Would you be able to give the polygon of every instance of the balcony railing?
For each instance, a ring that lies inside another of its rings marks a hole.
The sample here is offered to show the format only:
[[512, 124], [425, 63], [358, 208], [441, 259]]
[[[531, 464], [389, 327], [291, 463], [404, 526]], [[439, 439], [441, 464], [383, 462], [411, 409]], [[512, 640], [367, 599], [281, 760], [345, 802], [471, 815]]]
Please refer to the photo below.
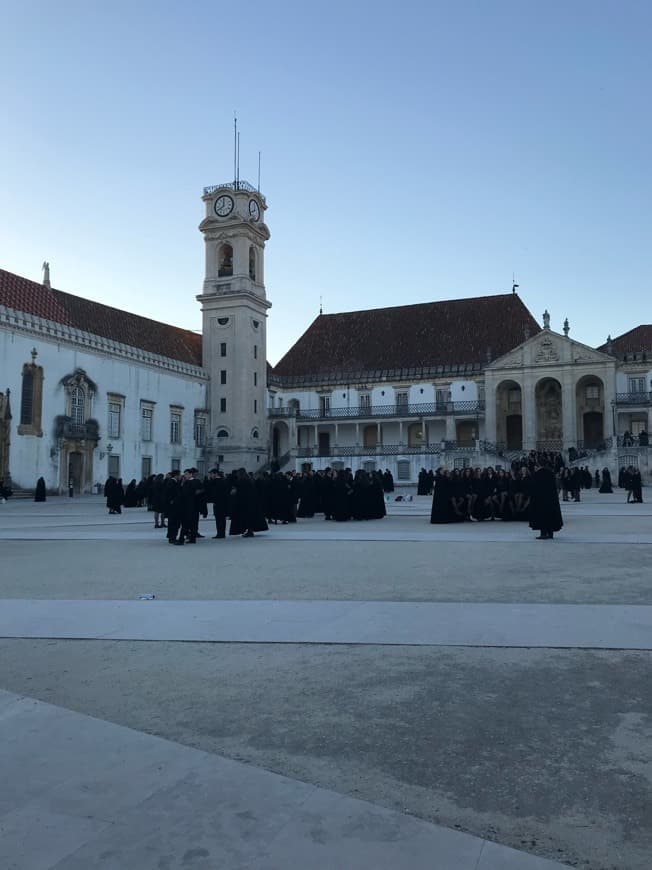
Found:
[[438, 454], [442, 452], [442, 443], [415, 446], [409, 446], [402, 444], [385, 444], [374, 447], [365, 447], [357, 445], [341, 446], [314, 446], [297, 448], [296, 454], [298, 458], [327, 457], [374, 456], [393, 455], [407, 455]]
[[637, 392], [619, 393], [616, 394], [615, 403], [618, 405], [648, 405], [652, 404], [652, 392], [638, 391]]
[[70, 417], [60, 416], [55, 419], [55, 438], [59, 438], [79, 440], [91, 440], [95, 442], [99, 441], [99, 424], [94, 420], [89, 420], [84, 423], [74, 423]]
[[204, 187], [204, 195], [209, 196], [221, 189], [227, 189], [235, 191], [243, 191], [256, 194], [264, 204], [266, 202], [265, 198], [256, 187], [245, 181], [241, 180], [237, 180], [216, 185], [213, 185]]
[[649, 447], [649, 436], [646, 431], [646, 434], [634, 435], [619, 435], [617, 439], [618, 447], [627, 448], [635, 447], [636, 448], [642, 447], [646, 448]]
[[292, 407], [270, 408], [268, 412], [270, 417], [293, 417], [304, 420], [325, 420], [387, 418], [460, 415], [472, 415], [479, 416], [484, 414], [485, 401], [479, 401], [419, 403], [415, 404], [397, 403], [389, 405], [379, 405], [323, 408], [315, 409], [299, 409]]

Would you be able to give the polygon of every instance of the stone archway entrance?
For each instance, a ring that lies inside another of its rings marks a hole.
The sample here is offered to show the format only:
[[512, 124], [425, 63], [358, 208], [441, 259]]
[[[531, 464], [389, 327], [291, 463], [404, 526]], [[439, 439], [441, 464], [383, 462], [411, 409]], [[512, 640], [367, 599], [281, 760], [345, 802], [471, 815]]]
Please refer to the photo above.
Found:
[[598, 376], [588, 375], [579, 379], [576, 386], [577, 430], [582, 443], [578, 445], [586, 449], [597, 449], [604, 444], [604, 383]]
[[512, 380], [506, 380], [499, 384], [496, 390], [496, 441], [511, 450], [521, 450], [523, 445], [522, 397], [520, 384]]
[[562, 388], [560, 382], [553, 378], [544, 378], [537, 383], [535, 391], [537, 434], [536, 441], [538, 450], [562, 450], [563, 444]]

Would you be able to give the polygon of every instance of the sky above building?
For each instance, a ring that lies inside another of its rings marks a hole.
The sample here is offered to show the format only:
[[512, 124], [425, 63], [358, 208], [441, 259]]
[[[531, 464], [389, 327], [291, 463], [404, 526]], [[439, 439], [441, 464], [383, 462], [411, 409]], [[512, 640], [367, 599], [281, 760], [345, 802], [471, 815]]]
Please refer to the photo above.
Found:
[[261, 188], [268, 201], [265, 279], [269, 301], [268, 358], [275, 363], [323, 309], [325, 313], [510, 292], [514, 273], [521, 297], [540, 323], [546, 307], [557, 332], [568, 316], [572, 336], [594, 346], [652, 318], [650, 305], [652, 184], [650, 170], [652, 63], [652, 6], [647, 0], [446, 2], [328, 1], [229, 2], [47, 2], [2, 0], [3, 48], [0, 58], [0, 267], [41, 281], [41, 263], [49, 260], [53, 287], [187, 328], [199, 329], [205, 245], [197, 227], [203, 216], [202, 187], [233, 179], [233, 114], [237, 110], [240, 134], [240, 177], [257, 184], [258, 152], [262, 151]]

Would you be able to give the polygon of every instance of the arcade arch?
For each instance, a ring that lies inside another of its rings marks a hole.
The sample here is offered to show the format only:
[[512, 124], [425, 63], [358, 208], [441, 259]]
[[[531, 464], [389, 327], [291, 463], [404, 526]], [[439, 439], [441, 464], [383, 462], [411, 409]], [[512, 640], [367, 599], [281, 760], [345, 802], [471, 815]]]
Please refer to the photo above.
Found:
[[536, 441], [537, 449], [560, 451], [563, 447], [563, 423], [562, 400], [562, 387], [559, 381], [551, 377], [544, 377], [538, 381], [535, 387], [536, 427]]
[[506, 445], [507, 449], [520, 450], [523, 446], [522, 394], [521, 386], [516, 380], [505, 380], [499, 384], [496, 390], [496, 442]]
[[577, 418], [577, 427], [578, 437], [583, 443], [584, 449], [597, 449], [604, 444], [605, 431], [604, 422], [604, 406], [605, 390], [604, 383], [601, 378], [593, 374], [589, 374], [582, 377], [577, 381], [575, 391]]

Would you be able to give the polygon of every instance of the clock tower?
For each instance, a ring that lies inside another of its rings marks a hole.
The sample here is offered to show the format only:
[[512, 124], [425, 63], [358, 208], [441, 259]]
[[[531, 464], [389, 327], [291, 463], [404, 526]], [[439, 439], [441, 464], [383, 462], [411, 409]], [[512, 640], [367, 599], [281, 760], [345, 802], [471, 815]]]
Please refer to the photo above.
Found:
[[268, 460], [266, 329], [267, 310], [271, 305], [266, 298], [264, 282], [264, 246], [271, 235], [264, 221], [266, 202], [261, 192], [245, 181], [237, 181], [204, 188], [205, 216], [199, 227], [204, 236], [206, 252], [205, 278], [202, 293], [196, 297], [202, 306], [203, 324], [203, 366], [210, 375], [209, 399], [210, 429], [206, 452], [207, 461], [227, 472], [240, 467], [253, 472]]

